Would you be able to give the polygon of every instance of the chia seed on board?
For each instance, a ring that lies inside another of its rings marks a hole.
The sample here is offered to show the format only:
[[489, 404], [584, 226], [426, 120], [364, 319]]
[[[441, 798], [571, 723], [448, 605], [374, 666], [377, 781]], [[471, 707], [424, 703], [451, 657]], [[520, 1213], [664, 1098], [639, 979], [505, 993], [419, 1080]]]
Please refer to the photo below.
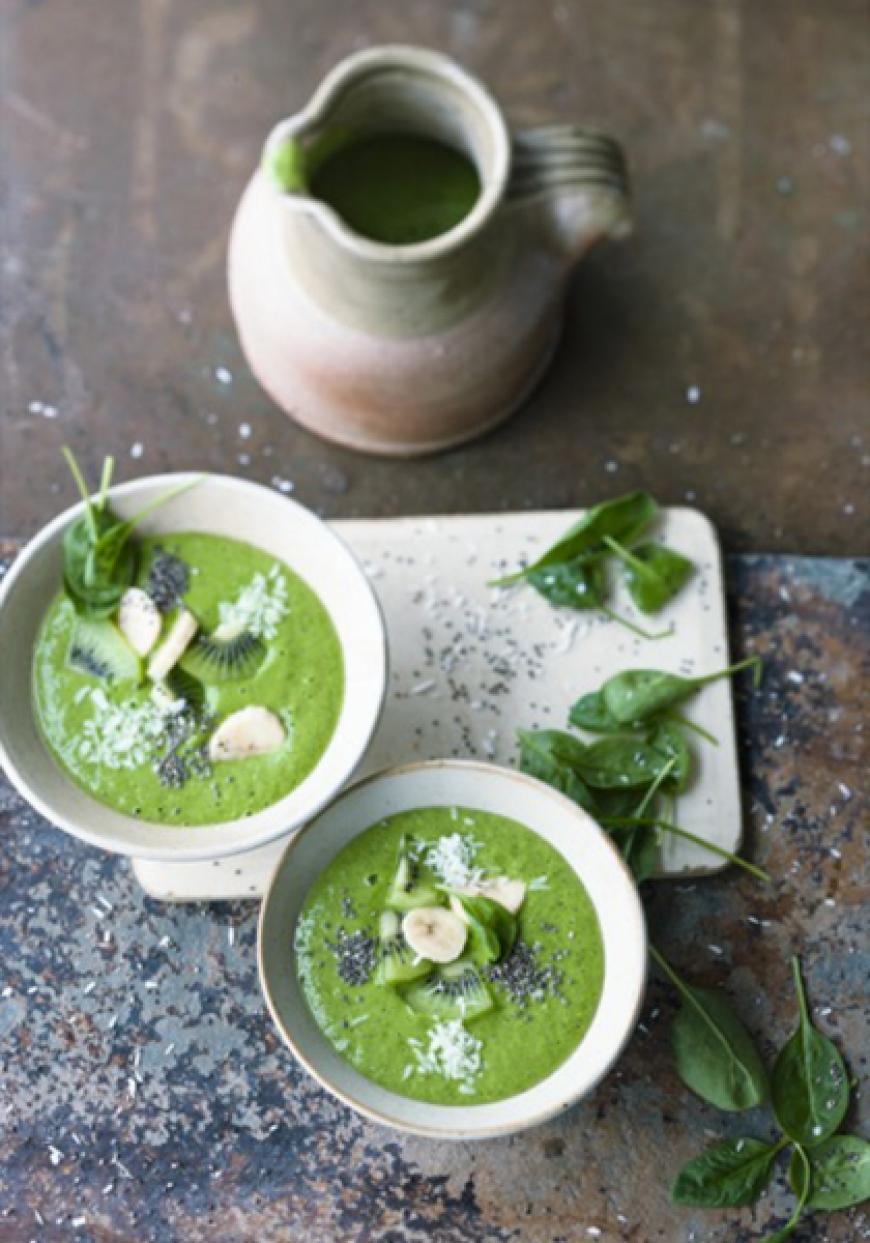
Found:
[[359, 986], [367, 982], [375, 967], [377, 955], [377, 940], [361, 930], [350, 933], [340, 927], [337, 932], [336, 940], [324, 942], [336, 959], [338, 974], [345, 983], [352, 986]]

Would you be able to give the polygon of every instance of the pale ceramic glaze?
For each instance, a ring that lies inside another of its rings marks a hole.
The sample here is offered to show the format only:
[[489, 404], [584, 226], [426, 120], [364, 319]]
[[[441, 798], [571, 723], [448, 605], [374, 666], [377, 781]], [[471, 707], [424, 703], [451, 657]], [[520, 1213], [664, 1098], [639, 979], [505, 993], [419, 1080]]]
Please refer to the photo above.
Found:
[[178, 862], [217, 858], [258, 847], [306, 822], [344, 786], [363, 757], [380, 716], [386, 684], [386, 646], [381, 610], [359, 565], [342, 541], [316, 516], [293, 500], [253, 483], [224, 476], [170, 474], [136, 480], [110, 490], [111, 507], [124, 518], [187, 478], [198, 482], [149, 516], [141, 526], [147, 534], [198, 531], [245, 541], [283, 561], [317, 593], [338, 632], [345, 664], [345, 697], [335, 731], [319, 763], [292, 793], [251, 817], [205, 826], [168, 826], [125, 815], [95, 800], [62, 772], [38, 732], [32, 697], [32, 658], [38, 631], [48, 605], [61, 588], [62, 562], [61, 543], [66, 528], [83, 512], [81, 503], [60, 514], [27, 545], [4, 578], [0, 596], [0, 763], [21, 795], [53, 824], [90, 843], [121, 854]]
[[[281, 1036], [303, 1066], [331, 1093], [360, 1113], [380, 1123], [423, 1136], [467, 1140], [512, 1133], [546, 1121], [589, 1093], [615, 1062], [635, 1027], [645, 988], [647, 955], [645, 923], [637, 889], [615, 846], [585, 811], [549, 786], [516, 771], [473, 761], [441, 760], [396, 767], [369, 777], [346, 791], [291, 841], [274, 873], [261, 908], [258, 950], [260, 977], [265, 999]], [[348, 842], [382, 818], [415, 808], [452, 805], [507, 816], [534, 830], [568, 860], [585, 887], [598, 913], [604, 951], [604, 984], [598, 1008], [586, 1035], [568, 1059], [544, 1080], [521, 1093], [498, 1102], [470, 1106], [438, 1105], [406, 1098], [371, 1081], [342, 1058], [319, 1029], [305, 1001], [297, 977], [293, 943], [296, 921], [311, 884]]]
[[407, 246], [388, 246], [353, 233], [330, 207], [302, 192], [281, 192], [264, 172], [256, 171], [242, 197], [231, 232], [228, 268], [230, 299], [244, 352], [258, 380], [285, 411], [316, 434], [364, 452], [407, 456], [439, 450], [476, 436], [511, 414], [541, 377], [559, 338], [566, 279], [575, 263], [598, 239], [624, 237], [631, 229], [624, 155], [613, 139], [576, 125], [557, 125], [510, 134], [498, 105], [482, 84], [447, 57], [418, 47], [388, 46], [357, 52], [330, 71], [305, 109], [276, 126], [265, 143], [267, 155], [291, 137], [304, 145], [335, 126], [353, 134], [404, 130], [446, 141], [468, 154], [478, 169], [482, 193], [470, 213], [453, 229], [428, 241]]

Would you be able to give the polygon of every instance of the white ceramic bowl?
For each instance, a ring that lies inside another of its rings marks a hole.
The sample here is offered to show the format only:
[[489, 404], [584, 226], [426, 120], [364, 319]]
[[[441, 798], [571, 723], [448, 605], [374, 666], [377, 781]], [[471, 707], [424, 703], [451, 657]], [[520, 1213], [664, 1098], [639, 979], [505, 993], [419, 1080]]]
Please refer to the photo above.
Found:
[[[313, 816], [343, 787], [364, 755], [379, 718], [386, 685], [385, 633], [379, 606], [363, 572], [348, 549], [321, 520], [298, 503], [264, 487], [227, 476], [209, 475], [153, 513], [142, 525], [146, 534], [196, 530], [243, 540], [286, 562], [318, 595], [338, 632], [345, 663], [345, 698], [335, 732], [317, 766], [291, 794], [250, 817], [212, 825], [184, 828], [143, 821], [102, 805], [73, 783], [52, 757], [37, 730], [32, 701], [31, 672], [35, 638], [47, 607], [61, 586], [61, 541], [66, 528], [83, 511], [80, 503], [56, 517], [25, 548], [7, 574], [0, 591], [0, 760], [21, 795], [53, 824], [94, 845], [139, 858], [181, 861], [214, 858], [252, 849], [288, 832]], [[171, 474], [132, 481], [111, 490], [111, 506], [124, 517], [192, 475]]]
[[[512, 1133], [552, 1118], [590, 1092], [616, 1060], [634, 1028], [644, 993], [647, 961], [645, 924], [636, 886], [612, 842], [584, 811], [547, 785], [516, 771], [471, 761], [447, 760], [413, 764], [384, 771], [359, 782], [339, 797], [290, 842], [272, 878], [261, 909], [258, 954], [261, 983], [269, 1010], [285, 1042], [305, 1068], [328, 1090], [353, 1109], [380, 1123], [429, 1138], [476, 1139]], [[293, 935], [300, 909], [314, 880], [349, 841], [385, 816], [413, 808], [459, 805], [512, 818], [537, 832], [570, 863], [586, 888], [598, 914], [604, 948], [603, 994], [589, 1030], [571, 1056], [541, 1083], [502, 1101], [481, 1105], [442, 1106], [409, 1099], [373, 1083], [340, 1057], [318, 1028], [303, 997], [296, 974]]]

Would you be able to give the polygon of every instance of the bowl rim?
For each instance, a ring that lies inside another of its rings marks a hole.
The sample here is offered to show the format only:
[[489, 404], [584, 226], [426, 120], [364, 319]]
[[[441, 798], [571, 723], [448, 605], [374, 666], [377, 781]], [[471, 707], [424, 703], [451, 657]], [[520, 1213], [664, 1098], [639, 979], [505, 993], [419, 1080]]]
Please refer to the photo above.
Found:
[[[227, 858], [257, 849], [292, 832], [325, 809], [349, 782], [363, 760], [382, 716], [389, 680], [388, 651], [385, 621], [380, 602], [356, 554], [328, 523], [307, 506], [256, 481], [213, 471], [180, 471], [143, 476], [115, 485], [109, 489], [109, 498], [129, 498], [145, 488], [167, 488], [203, 480], [248, 493], [265, 503], [286, 505], [319, 528], [321, 536], [341, 553], [357, 572], [358, 581], [373, 606], [371, 615], [377, 626], [377, 651], [381, 673], [379, 690], [365, 726], [340, 766], [341, 780], [331, 789], [322, 790], [291, 818], [260, 829], [243, 840], [224, 844], [196, 844], [195, 835], [204, 831], [218, 832], [247, 823], [244, 817], [202, 825], [177, 827], [179, 846], [142, 846], [108, 840], [111, 835], [103, 831], [94, 831], [48, 803], [26, 780], [11, 756], [0, 731], [0, 766], [19, 795], [53, 826], [92, 846], [128, 857], [169, 862], [194, 862]], [[84, 501], [79, 501], [60, 512], [33, 535], [20, 550], [0, 582], [0, 623], [6, 602], [19, 581], [25, 578], [35, 556], [84, 511]], [[51, 761], [65, 780], [90, 801], [124, 821], [131, 820], [141, 829], [152, 823], [158, 828], [171, 828], [169, 824], [141, 821], [102, 803], [72, 779], [41, 739]], [[258, 814], [273, 813], [295, 794], [295, 790], [265, 808]], [[243, 540], [258, 548], [255, 540]], [[306, 578], [302, 580], [318, 595]]]
[[[534, 1115], [518, 1120], [476, 1128], [468, 1124], [451, 1127], [425, 1123], [398, 1121], [379, 1109], [355, 1098], [336, 1084], [300, 1050], [284, 1021], [269, 986], [264, 953], [264, 931], [275, 883], [298, 845], [339, 802], [382, 780], [423, 770], [452, 769], [478, 772], [484, 780], [496, 773], [501, 781], [510, 779], [543, 792], [572, 812], [586, 816], [636, 895], [636, 932], [645, 951], [648, 943], [645, 913], [631, 872], [610, 836], [580, 807], [555, 788], [519, 770], [475, 759], [445, 758], [410, 762], [383, 768], [348, 785], [315, 817], [300, 828], [288, 842], [270, 876], [261, 900], [257, 931], [257, 967], [260, 986], [268, 1011], [283, 1042], [301, 1066], [331, 1095], [368, 1120], [397, 1131], [430, 1139], [467, 1141], [495, 1138], [518, 1133], [552, 1120], [592, 1092], [615, 1065], [635, 1031], [645, 998], [648, 974], [648, 955], [644, 953], [634, 1001], [624, 1031], [614, 1044], [609, 1059], [591, 1083], [585, 1085]], [[465, 1111], [507, 1104], [523, 1093], [516, 1094], [480, 1105], [438, 1106], [409, 1097], [421, 1110], [450, 1108]], [[523, 1091], [531, 1091], [546, 1080], [547, 1076]]]

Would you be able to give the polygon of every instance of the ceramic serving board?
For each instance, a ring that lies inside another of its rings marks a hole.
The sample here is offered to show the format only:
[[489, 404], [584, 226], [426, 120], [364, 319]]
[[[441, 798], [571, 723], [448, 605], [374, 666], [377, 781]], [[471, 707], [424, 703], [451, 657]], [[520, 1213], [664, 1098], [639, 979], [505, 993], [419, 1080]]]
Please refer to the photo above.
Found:
[[[576, 518], [579, 511], [341, 521], [333, 527], [360, 559], [382, 605], [388, 637], [390, 672], [384, 715], [358, 775], [412, 760], [471, 756], [503, 765], [515, 764], [517, 728], [566, 728], [569, 705], [613, 673], [629, 667], [653, 667], [688, 675], [710, 672], [729, 663], [722, 560], [714, 528], [703, 514], [687, 507], [664, 510], [655, 536], [692, 559], [698, 568], [692, 580], [662, 613], [651, 619], [639, 616], [618, 583], [611, 603], [618, 612], [649, 630], [673, 629], [668, 638], [643, 640], [601, 614], [554, 609], [530, 587], [489, 588], [486, 581], [540, 555]], [[685, 706], [684, 714], [718, 737], [718, 747], [693, 735], [691, 745], [698, 759], [696, 780], [678, 802], [677, 821], [683, 828], [732, 852], [740, 848], [741, 807], [731, 686], [727, 680], [707, 686]], [[249, 853], [192, 864], [134, 860], [134, 871], [143, 888], [157, 899], [181, 901], [260, 896], [283, 850], [285, 838]], [[661, 844], [660, 873], [668, 877], [717, 871], [720, 859], [689, 842], [671, 836]]]

